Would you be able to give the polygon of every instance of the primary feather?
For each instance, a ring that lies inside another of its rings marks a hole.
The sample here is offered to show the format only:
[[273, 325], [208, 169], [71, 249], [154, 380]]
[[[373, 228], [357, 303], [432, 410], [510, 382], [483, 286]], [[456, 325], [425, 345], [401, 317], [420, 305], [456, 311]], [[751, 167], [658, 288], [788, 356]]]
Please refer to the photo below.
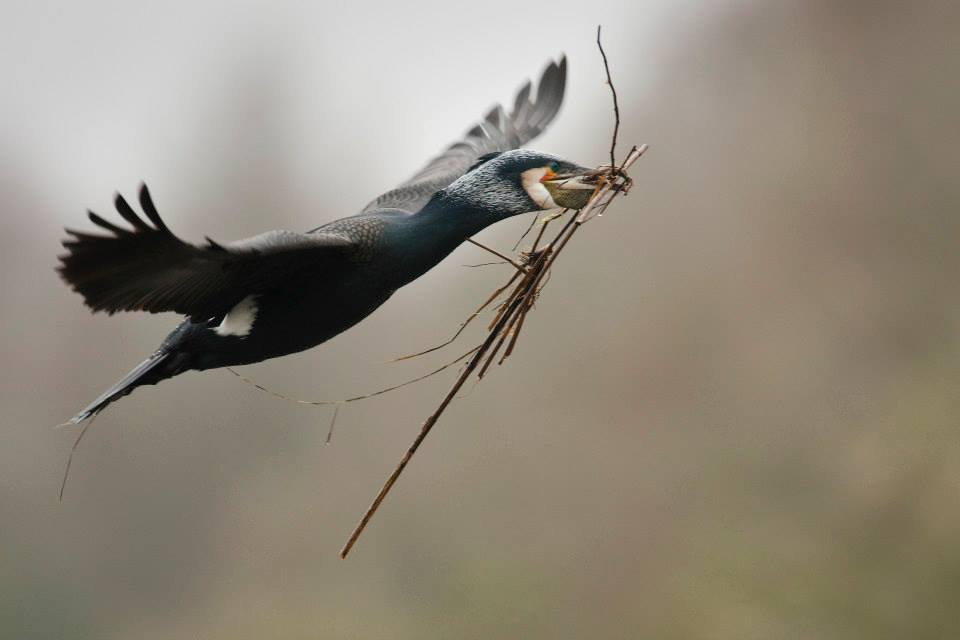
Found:
[[364, 212], [381, 208], [397, 208], [412, 212], [419, 211], [436, 192], [446, 187], [463, 175], [484, 155], [516, 149], [528, 143], [542, 133], [559, 112], [565, 90], [567, 64], [566, 57], [562, 56], [559, 62], [550, 62], [541, 75], [535, 101], [530, 100], [532, 85], [528, 80], [517, 94], [510, 114], [506, 113], [501, 105], [494, 106], [481, 122], [473, 126], [464, 136], [431, 161], [411, 178], [396, 188], [384, 193], [366, 206]]
[[149, 224], [137, 214], [122, 196], [116, 195], [115, 204], [118, 212], [134, 229], [125, 229], [105, 220], [93, 212], [87, 214], [93, 223], [108, 231], [110, 235], [97, 235], [67, 229], [72, 238], [62, 242], [69, 252], [60, 257], [59, 273], [92, 309], [112, 313], [119, 311], [179, 312], [198, 322], [222, 315], [246, 296], [258, 293], [305, 269], [314, 270], [318, 276], [337, 262], [345, 259], [355, 244], [344, 235], [325, 233], [298, 233], [284, 230], [272, 231], [238, 242], [220, 244], [208, 239], [206, 246], [197, 246], [183, 241], [172, 233], [157, 212], [147, 188], [144, 184], [140, 190], [140, 202]]

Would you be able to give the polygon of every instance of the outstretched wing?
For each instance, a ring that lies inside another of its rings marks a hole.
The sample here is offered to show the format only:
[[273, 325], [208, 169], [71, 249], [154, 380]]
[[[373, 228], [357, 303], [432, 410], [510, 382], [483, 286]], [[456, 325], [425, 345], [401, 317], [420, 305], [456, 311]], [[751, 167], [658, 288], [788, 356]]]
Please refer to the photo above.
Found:
[[122, 196], [116, 195], [115, 204], [118, 212], [133, 228], [127, 230], [88, 211], [89, 219], [111, 235], [97, 235], [66, 229], [72, 237], [62, 242], [68, 252], [60, 257], [58, 270], [65, 281], [84, 297], [86, 304], [94, 310], [112, 313], [119, 311], [179, 312], [198, 322], [222, 315], [246, 296], [266, 290], [310, 268], [320, 274], [347, 260], [355, 245], [346, 237], [333, 234], [274, 231], [234, 243], [219, 244], [207, 238], [207, 245], [198, 246], [183, 241], [174, 235], [159, 216], [144, 184], [138, 195], [146, 220], [138, 216]]
[[559, 111], [564, 95], [566, 79], [566, 57], [562, 56], [559, 63], [550, 62], [541, 76], [535, 101], [530, 101], [531, 83], [527, 82], [517, 94], [512, 112], [508, 116], [501, 105], [497, 105], [461, 139], [431, 161], [413, 177], [398, 187], [381, 195], [365, 207], [364, 211], [382, 208], [397, 208], [412, 212], [419, 211], [437, 191], [444, 188], [461, 176], [483, 155], [515, 149], [527, 143], [543, 132]]

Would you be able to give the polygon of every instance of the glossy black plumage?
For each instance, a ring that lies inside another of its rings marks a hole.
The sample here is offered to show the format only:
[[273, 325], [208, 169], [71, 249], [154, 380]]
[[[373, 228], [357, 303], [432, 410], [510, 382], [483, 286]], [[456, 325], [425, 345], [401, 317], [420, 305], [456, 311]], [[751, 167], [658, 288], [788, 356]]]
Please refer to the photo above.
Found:
[[298, 233], [286, 231], [273, 231], [238, 242], [221, 244], [208, 239], [203, 247], [187, 243], [175, 236], [159, 216], [147, 188], [142, 186], [139, 199], [147, 220], [138, 216], [122, 196], [116, 195], [115, 205], [122, 217], [133, 226], [132, 230], [121, 228], [90, 211], [90, 221], [112, 233], [106, 237], [67, 229], [73, 237], [62, 244], [70, 251], [62, 257], [59, 269], [62, 276], [93, 310], [111, 313], [119, 311], [178, 312], [197, 322], [223, 315], [247, 295], [271, 288], [288, 277], [304, 272], [320, 276], [342, 263], [356, 247], [347, 236], [324, 233]]
[[387, 300], [395, 290], [422, 275], [473, 234], [501, 219], [542, 208], [545, 203], [534, 201], [526, 181], [529, 171], [549, 166], [558, 173], [584, 172], [584, 168], [538, 152], [514, 150], [543, 131], [559, 110], [565, 88], [566, 60], [547, 66], [533, 102], [529, 81], [519, 92], [510, 115], [497, 105], [481, 122], [409, 180], [373, 201], [358, 215], [336, 220], [307, 233], [272, 231], [242, 241], [190, 244], [174, 235], [159, 214], [145, 185], [139, 192], [140, 215], [118, 194], [114, 204], [129, 229], [89, 212], [89, 219], [107, 234], [93, 234], [70, 230], [58, 271], [94, 311], [172, 311], [188, 316], [150, 357], [71, 420], [79, 423], [138, 386], [155, 383], [184, 371], [250, 363], [310, 348], [353, 326]]

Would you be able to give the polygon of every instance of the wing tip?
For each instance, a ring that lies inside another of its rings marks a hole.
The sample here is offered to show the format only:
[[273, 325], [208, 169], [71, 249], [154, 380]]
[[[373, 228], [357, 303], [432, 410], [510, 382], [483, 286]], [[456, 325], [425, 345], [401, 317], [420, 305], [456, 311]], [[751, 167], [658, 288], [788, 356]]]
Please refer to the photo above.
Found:
[[560, 52], [558, 58], [549, 60], [536, 83], [536, 100], [530, 100], [535, 84], [529, 78], [521, 85], [514, 97], [512, 109], [508, 114], [501, 104], [496, 104], [486, 112], [482, 119], [471, 126], [460, 140], [455, 141], [411, 178], [397, 187], [382, 194], [366, 205], [361, 211], [367, 212], [379, 208], [395, 207], [418, 211], [435, 192], [476, 166], [480, 156], [492, 150], [498, 152], [521, 147], [540, 135], [558, 114], [565, 94], [568, 64], [566, 52]]
[[145, 182], [141, 181], [138, 191], [138, 199], [144, 213], [150, 221], [154, 224], [157, 229], [166, 233], [171, 233], [167, 226], [160, 216], [151, 195], [148, 187]]

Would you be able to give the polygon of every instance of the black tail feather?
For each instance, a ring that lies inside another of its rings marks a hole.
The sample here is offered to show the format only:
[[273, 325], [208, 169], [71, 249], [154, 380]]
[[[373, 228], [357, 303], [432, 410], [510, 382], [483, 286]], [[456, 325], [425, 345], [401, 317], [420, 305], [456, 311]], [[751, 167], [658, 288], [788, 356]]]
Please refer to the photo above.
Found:
[[67, 424], [78, 424], [98, 414], [110, 404], [116, 400], [128, 394], [139, 386], [147, 384], [154, 384], [174, 374], [170, 367], [161, 365], [169, 364], [168, 359], [173, 354], [165, 351], [158, 351], [141, 363], [84, 409], [69, 420]]

